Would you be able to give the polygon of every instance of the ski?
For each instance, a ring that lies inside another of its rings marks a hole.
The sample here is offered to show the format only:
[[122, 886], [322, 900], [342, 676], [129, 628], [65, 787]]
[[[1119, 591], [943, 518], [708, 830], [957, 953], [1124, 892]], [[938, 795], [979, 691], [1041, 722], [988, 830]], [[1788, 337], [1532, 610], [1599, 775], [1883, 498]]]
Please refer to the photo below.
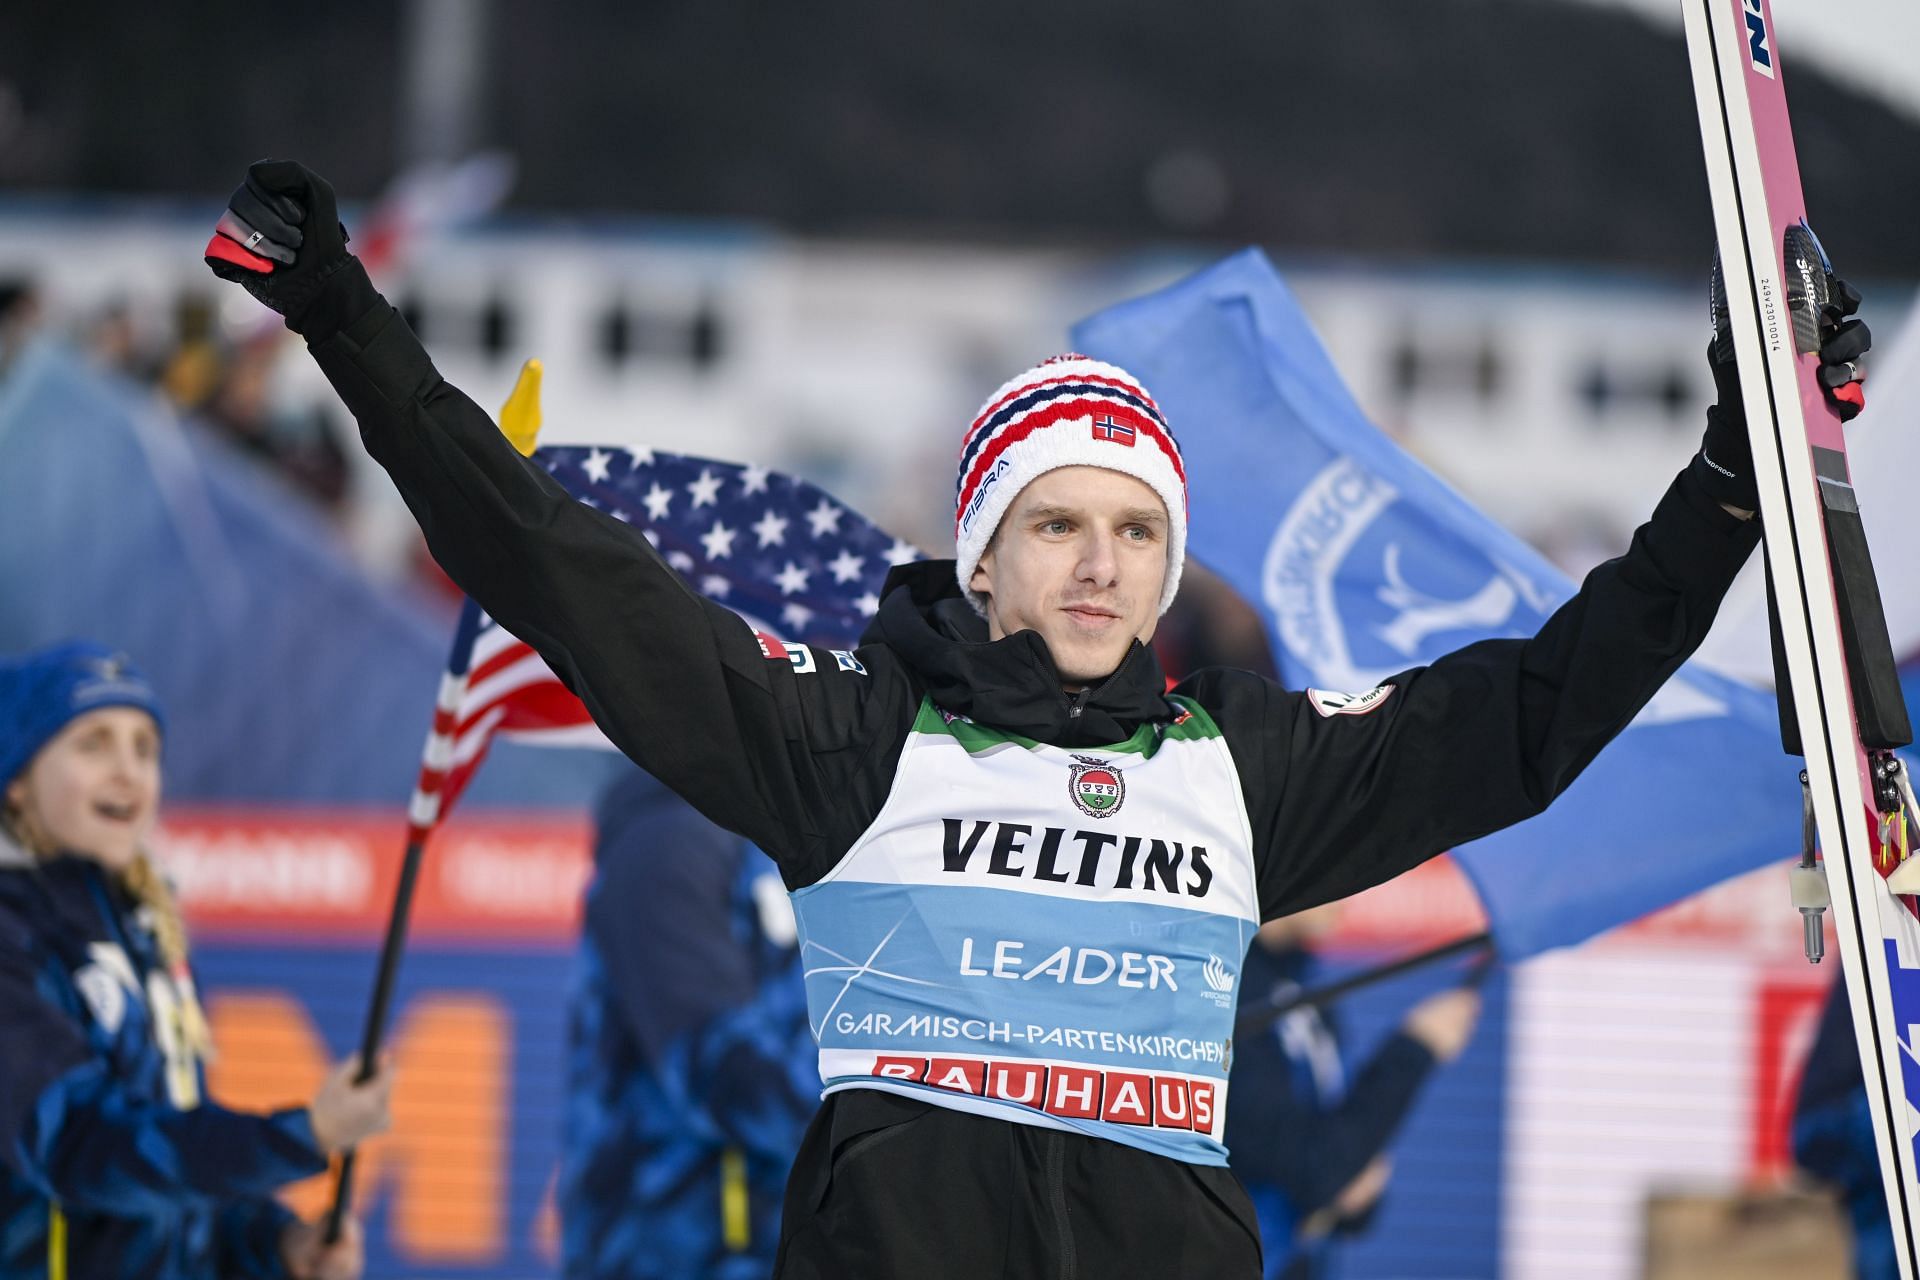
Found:
[[[1887, 885], [1905, 856], [1912, 792], [1891, 749], [1911, 740], [1848, 466], [1840, 421], [1816, 382], [1820, 307], [1825, 303], [1830, 268], [1807, 223], [1769, 0], [1683, 0], [1690, 58], [1729, 314], [1752, 444], [1772, 596], [1784, 739], [1790, 753], [1804, 756], [1803, 784], [1810, 815], [1803, 866], [1794, 878], [1794, 902], [1805, 915], [1808, 958], [1820, 958], [1819, 909], [1830, 899], [1843, 977], [1851, 1004], [1902, 1277], [1920, 1280], [1914, 1220], [1920, 1197], [1916, 1175], [1920, 1090], [1920, 927], [1912, 898]], [[1920, 877], [1918, 861], [1894, 880], [1897, 889]], [[1812, 871], [1816, 830], [1825, 886]]]

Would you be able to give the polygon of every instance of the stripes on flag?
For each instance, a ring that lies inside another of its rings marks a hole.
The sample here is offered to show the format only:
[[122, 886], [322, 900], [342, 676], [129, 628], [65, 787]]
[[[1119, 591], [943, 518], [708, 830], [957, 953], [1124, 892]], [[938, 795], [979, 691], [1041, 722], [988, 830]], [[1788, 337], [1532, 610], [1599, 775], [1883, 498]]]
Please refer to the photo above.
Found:
[[[917, 549], [885, 532], [814, 485], [771, 470], [643, 449], [613, 450], [595, 446], [558, 446], [538, 449], [532, 457], [581, 501], [637, 527], [694, 588], [738, 612], [755, 630], [825, 648], [852, 649], [877, 604], [889, 568], [921, 558]], [[538, 746], [612, 748], [585, 708], [534, 651], [467, 600], [440, 688], [419, 778], [408, 810], [410, 839], [421, 841], [450, 810], [498, 735]]]

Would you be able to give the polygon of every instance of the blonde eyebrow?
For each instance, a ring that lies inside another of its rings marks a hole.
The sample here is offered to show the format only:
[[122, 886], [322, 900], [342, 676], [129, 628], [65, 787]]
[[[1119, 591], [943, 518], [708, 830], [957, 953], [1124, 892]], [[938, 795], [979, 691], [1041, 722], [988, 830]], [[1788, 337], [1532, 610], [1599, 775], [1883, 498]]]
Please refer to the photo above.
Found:
[[[1085, 518], [1080, 510], [1056, 504], [1027, 507], [1022, 513], [1022, 520], [1035, 520], [1060, 518], [1071, 519]], [[1162, 526], [1167, 523], [1167, 517], [1157, 509], [1141, 508], [1131, 508], [1119, 513], [1119, 523], [1136, 523]]]
[[1027, 520], [1063, 518], [1076, 519], [1082, 515], [1078, 510], [1060, 505], [1044, 505], [1026, 508], [1022, 513], [1022, 519]]

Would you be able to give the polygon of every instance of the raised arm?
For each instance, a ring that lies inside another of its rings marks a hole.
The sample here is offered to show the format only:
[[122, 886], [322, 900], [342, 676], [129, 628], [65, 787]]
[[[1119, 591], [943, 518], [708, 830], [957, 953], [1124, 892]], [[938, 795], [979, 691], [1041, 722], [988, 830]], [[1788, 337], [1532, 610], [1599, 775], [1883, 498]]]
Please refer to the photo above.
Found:
[[1734, 517], [1684, 472], [1668, 491], [1625, 555], [1594, 568], [1581, 587], [1529, 640], [1484, 640], [1402, 674], [1342, 705], [1325, 696], [1290, 691], [1246, 673], [1208, 672], [1195, 678], [1219, 687], [1196, 690], [1222, 707], [1221, 723], [1242, 775], [1260, 863], [1261, 909], [1267, 918], [1358, 892], [1465, 841], [1513, 824], [1544, 809], [1636, 715], [1703, 640], [1723, 595], [1758, 540], [1757, 525]]
[[896, 668], [881, 659], [858, 678], [824, 671], [798, 682], [789, 663], [770, 660], [743, 621], [695, 593], [632, 527], [577, 502], [540, 467], [511, 448], [486, 412], [440, 376], [422, 346], [348, 251], [328, 184], [291, 161], [255, 164], [208, 248], [208, 264], [287, 317], [358, 422], [367, 450], [388, 472], [419, 523], [436, 560], [495, 620], [538, 651], [620, 749], [714, 820], [765, 847], [795, 885], [817, 877], [844, 846], [842, 831], [880, 798], [848, 793], [865, 775], [833, 766], [879, 741], [903, 739], [913, 700]]

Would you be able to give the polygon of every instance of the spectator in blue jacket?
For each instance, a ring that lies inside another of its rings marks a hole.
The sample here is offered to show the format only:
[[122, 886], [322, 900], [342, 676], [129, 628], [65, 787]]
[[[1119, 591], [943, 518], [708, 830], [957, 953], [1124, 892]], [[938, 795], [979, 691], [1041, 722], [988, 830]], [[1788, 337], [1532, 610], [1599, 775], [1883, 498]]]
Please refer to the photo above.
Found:
[[1814, 1041], [1805, 1064], [1794, 1113], [1791, 1135], [1794, 1160], [1799, 1167], [1834, 1187], [1850, 1222], [1854, 1241], [1853, 1271], [1858, 1280], [1897, 1280], [1900, 1275], [1887, 1199], [1844, 978], [1839, 978], [1830, 989]]
[[204, 1065], [212, 1046], [188, 964], [185, 935], [171, 891], [145, 850], [158, 815], [163, 717], [150, 685], [123, 659], [91, 644], [67, 644], [0, 661], [0, 1104], [0, 1280], [211, 1280], [214, 1276], [354, 1280], [362, 1269], [357, 1226], [332, 1245], [270, 1197], [275, 1188], [325, 1169], [328, 1155], [387, 1127], [391, 1072], [383, 1068], [368, 1085], [355, 1086], [352, 1061], [335, 1069], [310, 1105], [262, 1115], [228, 1111], [207, 1099]]
[[[1226, 1130], [1231, 1164], [1256, 1206], [1267, 1280], [1317, 1280], [1326, 1275], [1334, 1242], [1368, 1228], [1392, 1173], [1387, 1150], [1435, 1065], [1451, 1061], [1464, 1049], [1478, 1020], [1482, 998], [1473, 990], [1458, 987], [1429, 996], [1408, 1012], [1400, 1027], [1356, 1070], [1348, 1059], [1335, 1009], [1300, 1006], [1259, 1032], [1245, 1031], [1235, 1039]], [[1261, 928], [1243, 966], [1240, 1001], [1243, 1011], [1288, 998], [1317, 984], [1321, 966], [1311, 947], [1336, 925], [1340, 906], [1337, 902], [1272, 921]]]
[[566, 1275], [577, 1280], [756, 1280], [771, 1274], [787, 1173], [820, 1097], [814, 1044], [806, 1013], [793, 913], [773, 862], [751, 844], [716, 827], [644, 772], [629, 768], [604, 794], [597, 817], [596, 876], [586, 901], [580, 984], [574, 1000], [570, 1081], [559, 1197]]

